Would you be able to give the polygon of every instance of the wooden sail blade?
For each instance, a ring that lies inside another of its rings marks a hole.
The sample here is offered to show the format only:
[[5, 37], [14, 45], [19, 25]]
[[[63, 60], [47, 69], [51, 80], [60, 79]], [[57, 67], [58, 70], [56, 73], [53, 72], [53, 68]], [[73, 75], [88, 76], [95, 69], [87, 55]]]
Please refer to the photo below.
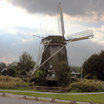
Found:
[[59, 27], [61, 31], [61, 35], [64, 37], [65, 32], [64, 25], [63, 14], [61, 4], [61, 2], [59, 2], [58, 6], [59, 18]]
[[93, 38], [94, 34], [93, 35], [93, 30], [87, 30], [85, 31], [73, 34], [69, 34], [71, 35], [67, 37], [70, 38], [66, 40], [68, 41], [71, 41], [72, 42], [86, 39]]
[[93, 35], [89, 36], [87, 36], [78, 38], [67, 40], [72, 42], [76, 41], [88, 39], [93, 37]]

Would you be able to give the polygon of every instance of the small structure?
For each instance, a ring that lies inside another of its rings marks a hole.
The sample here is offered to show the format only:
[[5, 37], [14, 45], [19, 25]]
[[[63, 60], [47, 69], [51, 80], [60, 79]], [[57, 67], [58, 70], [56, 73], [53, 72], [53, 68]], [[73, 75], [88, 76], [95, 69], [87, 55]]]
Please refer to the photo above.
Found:
[[80, 75], [80, 73], [72, 71], [71, 74], [72, 77], [70, 78], [75, 79]]

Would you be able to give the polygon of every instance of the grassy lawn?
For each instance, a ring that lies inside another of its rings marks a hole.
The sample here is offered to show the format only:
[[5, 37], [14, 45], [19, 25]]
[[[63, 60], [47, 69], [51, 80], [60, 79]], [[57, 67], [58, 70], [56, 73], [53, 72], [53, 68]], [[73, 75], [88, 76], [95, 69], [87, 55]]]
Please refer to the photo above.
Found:
[[3, 93], [9, 93], [21, 95], [24, 95], [38, 97], [43, 97], [54, 98], [64, 100], [75, 100], [85, 102], [91, 102], [92, 101], [96, 103], [103, 104], [104, 104], [104, 94], [93, 94], [89, 95], [91, 94], [83, 95], [70, 95], [56, 94], [46, 94], [35, 92], [37, 93], [33, 92], [35, 93], [27, 92], [17, 92], [7, 91], [3, 90], [5, 91], [0, 91], [1, 93], [5, 92]]

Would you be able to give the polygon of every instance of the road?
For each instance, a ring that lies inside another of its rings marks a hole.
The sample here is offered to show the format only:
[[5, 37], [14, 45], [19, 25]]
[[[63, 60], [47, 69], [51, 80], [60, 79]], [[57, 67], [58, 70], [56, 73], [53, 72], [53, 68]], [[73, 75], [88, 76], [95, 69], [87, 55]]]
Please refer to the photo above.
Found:
[[[45, 102], [32, 100], [22, 99], [13, 98], [9, 97], [4, 97], [0, 96], [0, 104], [54, 104], [50, 102]], [[56, 102], [55, 104], [57, 104]]]

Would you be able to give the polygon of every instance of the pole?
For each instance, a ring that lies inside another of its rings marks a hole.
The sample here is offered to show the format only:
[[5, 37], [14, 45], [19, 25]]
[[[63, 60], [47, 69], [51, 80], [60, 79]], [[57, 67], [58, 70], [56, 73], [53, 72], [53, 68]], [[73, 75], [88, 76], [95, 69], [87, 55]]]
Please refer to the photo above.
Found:
[[83, 70], [83, 66], [81, 69], [81, 81], [83, 78], [82, 72]]

